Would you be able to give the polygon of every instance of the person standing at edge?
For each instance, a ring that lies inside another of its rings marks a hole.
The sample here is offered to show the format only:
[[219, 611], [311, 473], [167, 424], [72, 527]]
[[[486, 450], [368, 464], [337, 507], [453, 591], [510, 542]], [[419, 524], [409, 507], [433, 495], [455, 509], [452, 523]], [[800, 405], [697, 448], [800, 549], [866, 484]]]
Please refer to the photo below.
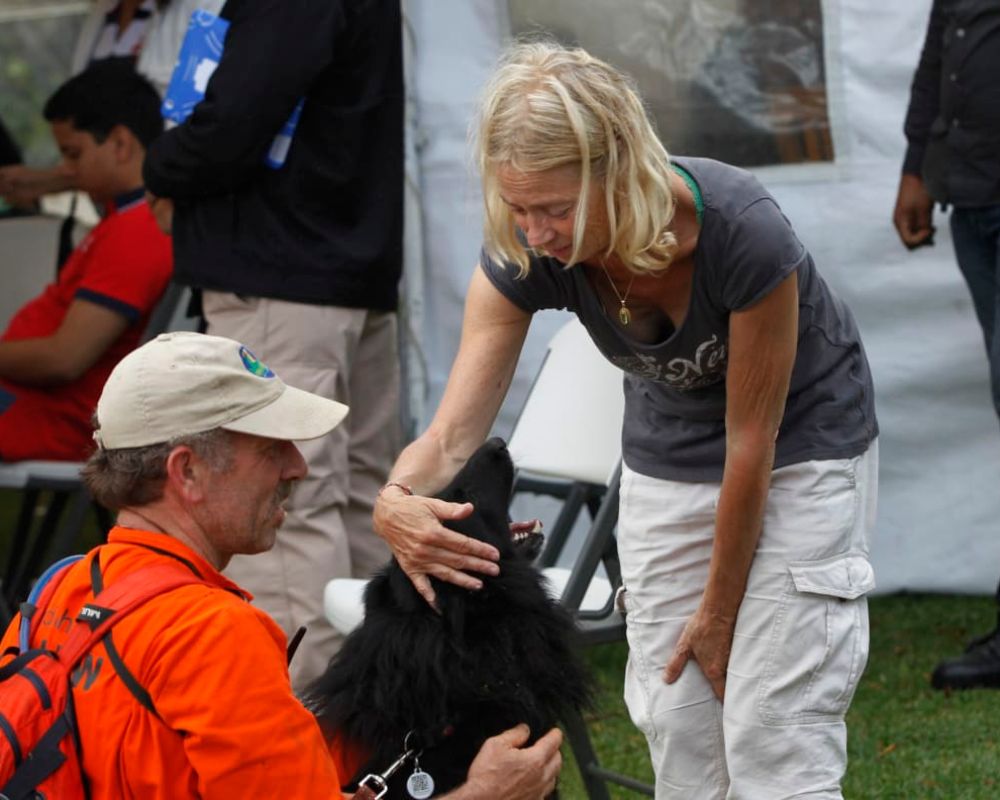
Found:
[[[399, 449], [399, 373], [396, 312], [402, 261], [403, 178], [403, 96], [401, 18], [398, 0], [243, 0], [226, 4], [221, 15], [229, 20], [224, 50], [201, 103], [184, 123], [164, 134], [149, 151], [143, 175], [162, 226], [173, 231], [176, 280], [201, 290], [207, 332], [241, 340], [297, 385], [351, 406], [355, 413], [332, 435], [302, 446], [310, 471], [289, 500], [287, 520], [272, 551], [259, 558], [234, 557], [226, 573], [250, 590], [290, 637], [302, 625], [308, 629], [292, 667], [293, 683], [300, 690], [321, 673], [342, 639], [322, 613], [324, 583], [334, 577], [366, 577], [388, 558], [389, 551], [371, 529], [372, 500]], [[272, 142], [301, 99], [305, 102], [286, 157], [279, 169], [264, 166]]]
[[[904, 129], [908, 143], [892, 220], [904, 245], [911, 249], [932, 243], [934, 202], [953, 207], [949, 219], [957, 263], [970, 291], [976, 316], [983, 332], [989, 364], [992, 398], [995, 410], [1000, 415], [1000, 189], [1000, 5], [996, 0], [934, 0], [921, 56], [913, 80]], [[934, 689], [987, 687], [1000, 688], [1000, 624], [991, 632], [971, 643], [964, 654], [940, 663], [931, 676]]]

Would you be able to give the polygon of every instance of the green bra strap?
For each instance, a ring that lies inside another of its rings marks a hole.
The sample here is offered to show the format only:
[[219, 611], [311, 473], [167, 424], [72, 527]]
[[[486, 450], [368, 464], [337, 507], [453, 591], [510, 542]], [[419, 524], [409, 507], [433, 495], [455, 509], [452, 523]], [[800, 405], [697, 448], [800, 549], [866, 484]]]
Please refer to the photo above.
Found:
[[692, 193], [695, 203], [697, 224], [701, 227], [704, 214], [704, 203], [701, 191], [694, 179], [688, 171], [676, 163], [670, 164], [677, 174], [681, 176]]

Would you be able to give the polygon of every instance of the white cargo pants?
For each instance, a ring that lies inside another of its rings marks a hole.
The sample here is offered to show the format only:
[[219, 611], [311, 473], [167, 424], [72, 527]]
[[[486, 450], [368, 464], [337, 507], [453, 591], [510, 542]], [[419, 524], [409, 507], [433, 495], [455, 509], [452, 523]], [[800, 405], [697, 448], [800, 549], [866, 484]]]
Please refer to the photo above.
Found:
[[786, 798], [838, 799], [847, 758], [844, 717], [867, 660], [869, 635], [866, 593], [875, 586], [868, 555], [877, 495], [877, 443], [866, 454], [852, 459], [808, 462], [774, 470], [762, 531], [737, 620], [728, 671], [724, 704], [719, 702], [697, 664], [689, 660], [678, 682], [667, 686], [662, 674], [685, 624], [701, 600], [712, 549], [719, 484], [664, 481], [623, 469], [618, 540], [624, 587], [619, 599], [626, 613], [629, 656], [625, 681], [625, 700], [634, 723], [646, 735], [656, 776], [656, 797], [660, 800], [782, 800]]

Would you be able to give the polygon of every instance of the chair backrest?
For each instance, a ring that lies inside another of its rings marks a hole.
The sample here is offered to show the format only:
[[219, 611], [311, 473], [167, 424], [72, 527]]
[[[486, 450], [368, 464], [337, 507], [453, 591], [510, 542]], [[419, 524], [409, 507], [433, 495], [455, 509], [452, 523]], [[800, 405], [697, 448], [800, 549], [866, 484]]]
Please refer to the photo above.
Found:
[[581, 323], [574, 318], [557, 331], [549, 343], [547, 353], [516, 422], [509, 443], [510, 452], [518, 469], [539, 475], [596, 484], [607, 484], [621, 456], [621, 436], [624, 402], [621, 370], [614, 366], [599, 352]]
[[[554, 524], [546, 524], [546, 546], [538, 562], [560, 594], [563, 604], [583, 620], [606, 623], [609, 630], [620, 632], [621, 619], [614, 612], [611, 596], [620, 581], [614, 535], [617, 518], [622, 424], [624, 405], [622, 372], [601, 354], [581, 323], [575, 317], [555, 333], [511, 435], [509, 449], [518, 471], [514, 494], [548, 495], [562, 500]], [[590, 513], [590, 523], [581, 531], [577, 523], [584, 509]], [[569, 569], [557, 567], [557, 560], [572, 563]], [[602, 563], [607, 577], [596, 574]], [[577, 540], [573, 553], [568, 545], [571, 539]], [[593, 598], [601, 597], [595, 609]]]
[[177, 330], [194, 330], [195, 325], [186, 321], [185, 312], [191, 296], [191, 288], [170, 281], [167, 286], [162, 296], [152, 311], [142, 337], [141, 344], [152, 340], [161, 333]]

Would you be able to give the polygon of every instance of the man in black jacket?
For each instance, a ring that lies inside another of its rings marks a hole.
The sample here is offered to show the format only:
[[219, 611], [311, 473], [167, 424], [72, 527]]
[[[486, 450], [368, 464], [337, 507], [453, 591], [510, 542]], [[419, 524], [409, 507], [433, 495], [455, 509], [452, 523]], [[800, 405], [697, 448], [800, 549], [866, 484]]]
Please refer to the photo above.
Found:
[[[221, 13], [229, 22], [223, 55], [207, 86], [205, 98], [184, 123], [164, 134], [149, 151], [144, 174], [157, 214], [173, 232], [176, 280], [200, 289], [209, 332], [243, 341], [297, 386], [352, 406], [350, 418], [328, 437], [302, 445], [310, 476], [297, 486], [278, 543], [267, 556], [233, 560], [226, 574], [247, 588], [290, 636], [303, 624], [309, 629], [291, 670], [298, 689], [324, 668], [339, 639], [322, 614], [323, 586], [331, 576], [366, 576], [389, 555], [371, 528], [371, 508], [376, 493], [386, 478], [398, 445], [398, 367], [395, 312], [402, 257], [403, 179], [403, 90], [400, 0], [230, 0]], [[301, 115], [282, 166], [264, 164], [274, 138], [303, 97]]]
[[[970, 289], [977, 317], [982, 328], [989, 358], [993, 402], [1000, 415], [1000, 4], [995, 0], [934, 0], [922, 54], [914, 78], [905, 127], [908, 144], [893, 220], [903, 244], [912, 249], [933, 242], [932, 210], [935, 202], [951, 207], [950, 224], [958, 264]], [[940, 663], [931, 678], [934, 688], [967, 688], [984, 686], [1000, 688], [1000, 626], [993, 633], [973, 642], [962, 656]]]

